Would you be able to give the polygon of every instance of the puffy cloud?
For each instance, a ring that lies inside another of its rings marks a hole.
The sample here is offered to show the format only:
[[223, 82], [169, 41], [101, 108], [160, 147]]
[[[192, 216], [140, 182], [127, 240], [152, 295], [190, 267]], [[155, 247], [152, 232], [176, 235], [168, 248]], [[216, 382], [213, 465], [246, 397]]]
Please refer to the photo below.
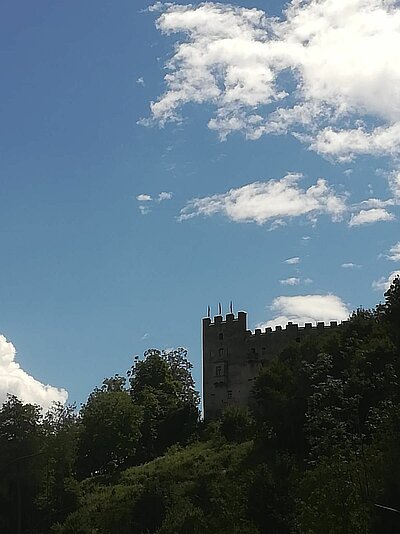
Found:
[[57, 388], [50, 385], [46, 385], [40, 382], [25, 372], [15, 360], [16, 350], [12, 343], [7, 340], [4, 335], [0, 335], [0, 405], [6, 400], [7, 394], [11, 394], [17, 396], [22, 402], [38, 404], [46, 410], [50, 407], [53, 402], [57, 402], [66, 403], [68, 396], [66, 389]]
[[304, 323], [315, 323], [321, 321], [328, 323], [331, 321], [339, 321], [346, 320], [349, 315], [349, 310], [343, 301], [338, 297], [334, 295], [301, 295], [297, 296], [282, 296], [275, 298], [270, 308], [272, 312], [276, 314], [274, 318], [259, 326], [260, 328], [271, 327], [278, 325], [285, 326], [289, 321], [297, 324], [304, 325]]
[[291, 257], [293, 258], [289, 258], [285, 260], [285, 264], [286, 263], [290, 265], [297, 264], [300, 262], [300, 258], [298, 257]]
[[232, 189], [225, 193], [202, 198], [191, 199], [181, 211], [180, 220], [188, 219], [199, 215], [208, 216], [220, 213], [236, 222], [253, 222], [261, 224], [274, 219], [288, 218], [306, 216], [313, 220], [319, 215], [326, 214], [336, 221], [341, 218], [346, 209], [344, 198], [337, 195], [324, 179], [320, 179], [307, 189], [301, 189], [298, 184], [301, 174], [288, 174], [280, 180], [271, 180], [264, 182], [255, 182], [236, 189]]
[[205, 2], [198, 5], [156, 4], [158, 13], [157, 27], [165, 34], [183, 33], [185, 38], [176, 43], [173, 55], [167, 64], [168, 72], [165, 77], [166, 91], [151, 107], [152, 119], [162, 125], [169, 121], [180, 120], [180, 111], [183, 105], [190, 102], [215, 106], [215, 115], [210, 119], [209, 127], [217, 130], [222, 138], [232, 132], [240, 131], [253, 140], [264, 134], [290, 132], [307, 142], [311, 148], [326, 156], [349, 160], [359, 154], [367, 154], [396, 156], [400, 154], [400, 63], [397, 58], [400, 47], [400, 8], [397, 0], [292, 0], [281, 19], [269, 17], [263, 10], [243, 8], [227, 4]]
[[396, 262], [400, 261], [400, 242], [397, 243], [390, 248], [389, 253], [387, 256], [387, 258], [391, 260]]
[[385, 292], [390, 286], [394, 279], [398, 276], [400, 276], [400, 271], [396, 270], [398, 271], [393, 271], [387, 278], [383, 277], [377, 280], [372, 282], [372, 288], [377, 291], [380, 291]]
[[349, 222], [349, 226], [358, 226], [366, 224], [371, 224], [380, 221], [391, 221], [395, 220], [394, 215], [390, 213], [386, 210], [382, 208], [375, 208], [367, 210], [361, 210], [358, 214], [352, 215]]

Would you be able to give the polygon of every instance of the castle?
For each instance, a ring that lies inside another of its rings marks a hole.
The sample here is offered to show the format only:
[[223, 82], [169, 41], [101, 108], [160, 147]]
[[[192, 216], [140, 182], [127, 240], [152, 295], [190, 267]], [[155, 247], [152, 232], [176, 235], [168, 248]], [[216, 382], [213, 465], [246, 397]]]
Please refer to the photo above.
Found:
[[253, 384], [263, 366], [292, 342], [299, 342], [305, 337], [312, 335], [318, 335], [326, 330], [340, 327], [344, 323], [331, 322], [328, 326], [319, 321], [314, 327], [311, 323], [306, 323], [304, 328], [289, 322], [286, 327], [276, 326], [275, 330], [267, 327], [264, 332], [257, 328], [254, 333], [247, 329], [247, 312], [238, 312], [237, 317], [232, 313], [228, 313], [225, 318], [221, 315], [214, 316], [213, 322], [210, 317], [202, 319], [203, 396], [204, 419], [208, 420], [220, 414], [226, 406], [234, 404], [245, 406], [251, 405]]

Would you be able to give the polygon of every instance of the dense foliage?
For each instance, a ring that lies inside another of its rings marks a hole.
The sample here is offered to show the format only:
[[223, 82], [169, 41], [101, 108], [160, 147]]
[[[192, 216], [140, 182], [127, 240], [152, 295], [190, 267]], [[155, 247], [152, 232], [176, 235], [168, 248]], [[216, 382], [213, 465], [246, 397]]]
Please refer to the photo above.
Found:
[[113, 534], [137, 533], [302, 534], [399, 533], [400, 524], [400, 279], [396, 279], [385, 295], [385, 302], [372, 310], [357, 309], [345, 326], [320, 337], [293, 344], [262, 369], [254, 389], [257, 407], [252, 413], [243, 408], [232, 406], [219, 419], [206, 425], [199, 421], [198, 400], [185, 350], [166, 352], [151, 350], [129, 370], [127, 378], [116, 376], [105, 380], [102, 386], [94, 390], [78, 414], [70, 407], [56, 406], [44, 416], [36, 406], [22, 404], [16, 397], [10, 397], [0, 410], [0, 533]]

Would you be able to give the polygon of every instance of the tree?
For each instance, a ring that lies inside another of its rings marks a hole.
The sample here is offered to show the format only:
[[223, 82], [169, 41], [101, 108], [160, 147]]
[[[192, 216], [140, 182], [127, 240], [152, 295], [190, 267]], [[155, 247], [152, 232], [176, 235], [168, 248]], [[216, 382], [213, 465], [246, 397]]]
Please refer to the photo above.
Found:
[[65, 406], [60, 403], [54, 403], [48, 412], [44, 415], [42, 424], [44, 440], [45, 477], [41, 492], [36, 501], [41, 512], [41, 530], [48, 530], [53, 523], [64, 521], [65, 517], [76, 508], [79, 494], [78, 483], [75, 477], [76, 473], [76, 457], [78, 445], [79, 423], [74, 404]]
[[96, 388], [90, 395], [87, 402], [81, 409], [81, 432], [79, 440], [78, 457], [79, 475], [84, 476], [109, 473], [133, 460], [141, 436], [140, 429], [142, 422], [142, 410], [138, 405], [134, 404], [128, 391], [121, 389], [123, 384], [115, 388], [115, 381], [106, 379], [101, 389]]
[[241, 442], [249, 439], [253, 432], [254, 428], [254, 421], [250, 414], [248, 409], [241, 406], [236, 406], [228, 406], [223, 412], [221, 418], [220, 430], [222, 435], [230, 442]]
[[197, 426], [199, 414], [198, 408], [199, 396], [194, 387], [194, 382], [190, 372], [193, 366], [186, 358], [187, 350], [180, 348], [172, 351], [160, 351], [156, 349], [151, 349], [145, 352], [143, 360], [136, 362], [129, 373], [130, 393], [135, 404], [141, 406], [143, 414], [141, 449], [142, 453], [141, 460], [148, 460], [165, 451], [167, 447], [175, 443], [183, 443], [192, 435]]
[[305, 413], [309, 391], [309, 382], [304, 372], [304, 361], [299, 347], [295, 346], [286, 349], [281, 356], [273, 360], [263, 368], [255, 383], [254, 392], [257, 403], [256, 416], [259, 422], [263, 424], [263, 428], [270, 427], [269, 433], [274, 439], [277, 449], [295, 452], [301, 455], [304, 453], [305, 445], [304, 431]]
[[35, 500], [38, 494], [44, 472], [42, 468], [43, 439], [41, 425], [41, 411], [39, 406], [28, 404], [23, 404], [16, 396], [9, 396], [0, 410], [0, 531], [5, 534], [19, 534], [26, 531], [28, 527], [28, 522], [33, 522], [36, 515]]
[[382, 305], [378, 305], [377, 311], [386, 323], [393, 338], [398, 348], [400, 347], [400, 276], [397, 276], [383, 296], [385, 296], [385, 303]]

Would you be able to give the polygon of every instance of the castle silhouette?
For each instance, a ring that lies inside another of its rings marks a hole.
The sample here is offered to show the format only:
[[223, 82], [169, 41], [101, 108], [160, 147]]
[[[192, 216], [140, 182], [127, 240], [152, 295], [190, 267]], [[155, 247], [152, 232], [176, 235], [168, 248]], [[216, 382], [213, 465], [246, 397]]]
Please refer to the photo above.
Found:
[[232, 313], [228, 313], [225, 318], [221, 315], [214, 316], [213, 320], [209, 317], [202, 319], [202, 356], [203, 378], [203, 405], [205, 421], [217, 416], [229, 405], [251, 406], [253, 401], [252, 388], [261, 368], [290, 344], [294, 342], [299, 342], [306, 337], [318, 335], [328, 330], [340, 328], [346, 321], [339, 323], [332, 321], [328, 326], [323, 322], [319, 322], [314, 326], [307, 322], [303, 328], [289, 321], [285, 328], [277, 325], [274, 330], [268, 327], [263, 331], [256, 329], [254, 333], [247, 329], [247, 312], [240, 311], [236, 316]]

